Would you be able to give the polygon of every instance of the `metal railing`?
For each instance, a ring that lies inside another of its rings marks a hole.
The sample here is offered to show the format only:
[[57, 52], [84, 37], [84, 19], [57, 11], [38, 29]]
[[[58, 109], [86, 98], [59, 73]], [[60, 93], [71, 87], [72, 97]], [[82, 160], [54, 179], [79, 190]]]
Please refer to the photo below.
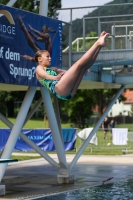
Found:
[[[121, 54], [121, 50], [123, 50], [124, 54], [122, 55], [127, 55], [129, 54], [129, 50], [133, 48], [133, 38], [132, 34], [133, 20], [133, 14], [115, 15], [103, 16], [83, 17], [82, 20], [82, 24], [79, 24], [79, 26], [83, 26], [83, 37], [77, 37], [73, 42], [72, 40], [73, 22], [72, 24], [73, 14], [73, 10], [80, 9], [88, 8], [88, 9], [104, 7], [115, 7], [126, 6], [128, 5], [133, 6], [133, 3], [124, 3], [120, 4], [109, 4], [101, 6], [76, 7], [74, 8], [60, 8], [55, 10], [54, 12], [55, 18], [56, 16], [57, 11], [62, 11], [69, 10], [70, 12], [70, 21], [69, 23], [62, 21], [62, 23], [70, 24], [69, 25], [69, 43], [67, 47], [63, 50], [63, 53], [67, 53], [63, 56], [64, 60], [67, 54], [69, 62], [67, 65], [70, 68], [73, 62], [73, 53], [79, 52], [77, 54], [80, 52], [85, 51], [90, 48], [95, 41], [96, 41], [100, 34], [103, 30], [102, 26], [107, 24], [110, 25], [110, 36], [106, 43], [106, 46], [101, 49], [106, 51], [104, 51], [106, 55], [103, 57], [107, 58], [107, 62], [105, 63], [101, 59], [101, 64], [103, 64], [103, 68], [100, 69], [105, 73], [112, 74], [118, 73], [117, 72], [125, 74], [128, 73], [132, 72], [132, 64], [130, 61], [125, 69], [124, 66], [123, 61], [127, 63], [127, 59], [123, 59], [122, 62], [115, 62], [113, 67], [112, 68], [108, 67], [110, 66], [110, 60], [108, 64], [108, 55], [112, 55], [111, 60], [115, 60], [114, 54], [113, 55], [112, 50], [120, 50], [116, 52], [115, 51], [115, 55], [118, 55], [116, 60], [120, 60], [119, 55]], [[97, 33], [98, 31], [97, 37], [86, 37], [86, 30], [88, 26], [86, 23], [87, 20], [97, 20]], [[104, 65], [105, 65], [109, 66], [105, 68]], [[118, 70], [117, 68], [121, 68], [121, 71], [120, 69]], [[115, 65], [118, 64], [118, 67]]]
[[[81, 37], [76, 39], [72, 42], [72, 48], [71, 46], [73, 53], [74, 51], [77, 52], [84, 51], [84, 49], [88, 49], [89, 47], [87, 46], [91, 43], [89, 42], [94, 42], [98, 39], [98, 35], [97, 37], [84, 37], [86, 38]], [[131, 30], [130, 33], [127, 35], [117, 35], [115, 36], [115, 40], [120, 40], [120, 41], [119, 45], [114, 49], [132, 49], [133, 43], [132, 45], [133, 41], [132, 39], [131, 41], [131, 36], [133, 36], [132, 34], [133, 34]], [[113, 36], [112, 35], [108, 38], [111, 39], [110, 42], [108, 39], [107, 43], [106, 48], [108, 48], [108, 50], [111, 50], [112, 48], [112, 46], [115, 46], [115, 42], [114, 45], [112, 45], [112, 38]], [[68, 46], [62, 51], [64, 52], [62, 53], [70, 51], [69, 50], [69, 46]], [[127, 37], [127, 43], [123, 42], [123, 39], [126, 39]], [[84, 41], [85, 39], [85, 43], [84, 45]]]

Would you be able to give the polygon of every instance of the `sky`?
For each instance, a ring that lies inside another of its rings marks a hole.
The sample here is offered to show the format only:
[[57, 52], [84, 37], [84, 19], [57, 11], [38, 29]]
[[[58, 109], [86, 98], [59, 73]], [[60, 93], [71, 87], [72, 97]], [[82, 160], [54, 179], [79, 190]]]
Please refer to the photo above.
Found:
[[[103, 5], [113, 1], [114, 0], [92, 0], [94, 1], [90, 0], [64, 0], [60, 1], [62, 2], [62, 8], [69, 8], [76, 7], [97, 6]], [[85, 15], [92, 11], [93, 10], [95, 9], [93, 8], [88, 8], [86, 9], [79, 9], [73, 10], [73, 12], [72, 17], [73, 15], [73, 20], [75, 20], [77, 18], [81, 18]], [[68, 10], [64, 10], [59, 12], [60, 13], [59, 16], [59, 20], [67, 22], [71, 21], [70, 20], [70, 11]]]

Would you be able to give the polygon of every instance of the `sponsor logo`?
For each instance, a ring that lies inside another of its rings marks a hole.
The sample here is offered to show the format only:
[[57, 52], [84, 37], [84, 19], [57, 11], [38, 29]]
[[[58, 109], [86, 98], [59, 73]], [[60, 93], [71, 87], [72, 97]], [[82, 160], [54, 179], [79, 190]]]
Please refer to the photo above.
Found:
[[14, 27], [15, 23], [11, 14], [6, 10], [0, 10], [0, 14], [4, 15], [7, 19], [10, 24], [9, 26], [8, 26], [4, 24], [1, 24], [0, 22], [0, 32], [3, 33], [11, 35], [15, 35], [16, 34], [15, 31], [15, 25]]
[[0, 14], [6, 15], [5, 16], [8, 20], [10, 23], [10, 24], [15, 25], [15, 23], [12, 17], [12, 16], [8, 11], [4, 10], [0, 10]]

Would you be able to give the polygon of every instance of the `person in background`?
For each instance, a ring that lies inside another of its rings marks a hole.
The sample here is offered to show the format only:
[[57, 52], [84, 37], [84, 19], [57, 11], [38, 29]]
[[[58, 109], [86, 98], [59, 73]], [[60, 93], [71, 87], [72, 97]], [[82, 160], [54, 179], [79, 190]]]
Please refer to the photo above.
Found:
[[115, 122], [114, 119], [112, 119], [109, 125], [110, 127], [111, 136], [110, 139], [112, 139], [112, 128], [116, 127], [115, 126]]
[[110, 125], [108, 118], [109, 117], [105, 117], [105, 118], [102, 124], [102, 127], [104, 131], [104, 139], [107, 139], [107, 133], [109, 129], [109, 123]]

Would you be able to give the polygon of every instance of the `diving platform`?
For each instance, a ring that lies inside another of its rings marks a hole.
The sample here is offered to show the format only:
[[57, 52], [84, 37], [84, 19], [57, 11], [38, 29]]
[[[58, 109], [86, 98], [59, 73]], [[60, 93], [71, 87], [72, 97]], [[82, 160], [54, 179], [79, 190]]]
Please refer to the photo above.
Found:
[[[118, 88], [121, 86], [120, 85], [124, 84], [131, 88], [133, 87], [133, 68], [130, 66], [133, 65], [133, 53], [132, 49], [123, 49], [121, 50], [101, 50], [95, 62], [91, 68], [91, 72], [86, 76], [84, 76], [79, 88], [83, 89], [102, 88]], [[84, 55], [85, 51], [81, 51], [83, 52], [72, 52], [71, 56], [72, 60], [72, 64], [74, 63]], [[69, 65], [69, 53], [64, 52], [63, 55], [63, 67], [68, 67]]]
[[[95, 65], [102, 66], [112, 66], [125, 65], [129, 65], [133, 64], [133, 50], [131, 49], [125, 49], [119, 50], [115, 49], [117, 50], [101, 50], [99, 53], [95, 62]], [[84, 55], [86, 51], [82, 51], [80, 52], [72, 52], [72, 63], [74, 63], [78, 60]], [[62, 62], [63, 67], [68, 67], [69, 65], [69, 54], [64, 52], [63, 55], [63, 64]]]

